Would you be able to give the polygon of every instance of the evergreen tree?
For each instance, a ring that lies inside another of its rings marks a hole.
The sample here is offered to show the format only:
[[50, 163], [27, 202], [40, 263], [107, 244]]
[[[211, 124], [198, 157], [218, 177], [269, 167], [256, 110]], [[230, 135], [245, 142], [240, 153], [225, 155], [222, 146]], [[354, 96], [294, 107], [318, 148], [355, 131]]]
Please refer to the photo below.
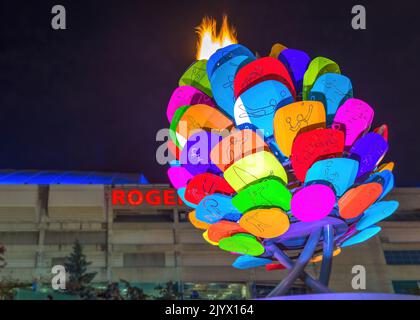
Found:
[[87, 267], [92, 263], [87, 261], [81, 245], [77, 239], [73, 246], [73, 252], [66, 258], [65, 269], [69, 276], [67, 288], [67, 291], [74, 294], [78, 294], [82, 296], [89, 296], [84, 294], [89, 292], [89, 285], [95, 276], [96, 272], [87, 273]]

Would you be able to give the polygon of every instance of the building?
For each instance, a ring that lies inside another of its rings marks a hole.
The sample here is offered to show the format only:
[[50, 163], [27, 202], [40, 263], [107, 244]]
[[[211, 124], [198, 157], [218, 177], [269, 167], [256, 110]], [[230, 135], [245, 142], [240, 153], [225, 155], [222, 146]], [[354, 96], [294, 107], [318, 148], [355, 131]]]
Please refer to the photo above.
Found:
[[[244, 298], [264, 295], [285, 276], [285, 270], [267, 271], [263, 267], [249, 270], [237, 270], [230, 266], [237, 257], [208, 244], [202, 237], [202, 232], [191, 225], [187, 217], [188, 208], [178, 202], [175, 191], [167, 185], [148, 184], [144, 176], [72, 172], [67, 173], [47, 172], [5, 171], [0, 174], [0, 244], [4, 244], [7, 249], [5, 256], [7, 264], [0, 272], [0, 278], [28, 281], [38, 278], [48, 283], [51, 276], [51, 267], [63, 263], [76, 239], [80, 241], [88, 258], [92, 262], [91, 269], [97, 272], [94, 282], [99, 285], [124, 279], [142, 287], [146, 292], [150, 292], [158, 285], [170, 281], [177, 281], [185, 299], [196, 297], [211, 299]], [[360, 245], [347, 248], [334, 259], [330, 287], [336, 292], [352, 292], [352, 266], [363, 265], [366, 269], [366, 292], [405, 293], [420, 294], [420, 188], [400, 188], [393, 191], [388, 198], [399, 200], [400, 206], [399, 211], [381, 225], [383, 229], [379, 235]], [[320, 263], [311, 263], [306, 269], [316, 276], [319, 272]], [[294, 292], [306, 291], [305, 287], [295, 286]]]

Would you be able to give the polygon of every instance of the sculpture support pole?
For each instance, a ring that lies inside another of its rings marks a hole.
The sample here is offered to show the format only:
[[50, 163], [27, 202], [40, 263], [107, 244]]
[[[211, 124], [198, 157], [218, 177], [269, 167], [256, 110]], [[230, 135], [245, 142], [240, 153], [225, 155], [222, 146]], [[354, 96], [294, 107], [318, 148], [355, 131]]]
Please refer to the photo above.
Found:
[[323, 246], [323, 256], [319, 281], [326, 286], [328, 286], [331, 270], [332, 264], [332, 260], [334, 244], [333, 228], [330, 224], [323, 227], [323, 237], [324, 241]]
[[322, 228], [319, 228], [310, 235], [308, 240], [305, 246], [297, 260], [294, 266], [290, 271], [288, 275], [272, 290], [268, 296], [269, 297], [284, 295], [288, 291], [299, 276], [307, 264], [309, 260], [312, 256], [315, 250], [321, 235]]
[[[330, 289], [322, 284], [317, 280], [313, 278], [307, 273], [303, 270], [299, 277], [303, 281], [312, 289], [316, 292], [319, 293], [330, 293], [331, 291]], [[294, 266], [294, 262], [282, 251], [274, 244], [273, 244], [268, 247], [268, 249], [272, 251], [275, 258], [283, 265], [288, 269], [292, 269]]]

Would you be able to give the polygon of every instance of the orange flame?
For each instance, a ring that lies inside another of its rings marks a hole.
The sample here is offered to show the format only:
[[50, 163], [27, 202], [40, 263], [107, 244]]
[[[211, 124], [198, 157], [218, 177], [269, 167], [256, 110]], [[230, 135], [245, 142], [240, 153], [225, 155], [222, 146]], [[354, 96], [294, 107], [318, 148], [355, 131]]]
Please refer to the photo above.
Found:
[[229, 45], [238, 43], [236, 35], [236, 31], [234, 27], [228, 25], [228, 19], [226, 15], [224, 15], [222, 25], [219, 33], [217, 35], [217, 23], [215, 19], [208, 17], [204, 17], [200, 25], [196, 28], [196, 32], [198, 35], [197, 47], [196, 60], [209, 59], [210, 56], [219, 49]]

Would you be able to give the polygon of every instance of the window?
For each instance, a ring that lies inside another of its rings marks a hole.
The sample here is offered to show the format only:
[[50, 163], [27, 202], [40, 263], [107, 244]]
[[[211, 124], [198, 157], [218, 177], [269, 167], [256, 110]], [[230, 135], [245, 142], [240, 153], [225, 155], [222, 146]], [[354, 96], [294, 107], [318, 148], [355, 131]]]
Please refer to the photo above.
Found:
[[179, 222], [189, 222], [188, 216], [189, 212], [190, 211], [179, 210], [178, 212], [179, 218]]
[[403, 294], [420, 295], [420, 280], [409, 280], [407, 281], [392, 281], [394, 292], [399, 294]]
[[392, 222], [401, 221], [401, 222], [408, 221], [420, 221], [420, 212], [399, 212], [396, 214], [394, 214], [389, 217], [386, 221], [394, 221]]
[[124, 254], [123, 259], [124, 267], [165, 267], [165, 254], [163, 253], [128, 253]]
[[97, 245], [106, 243], [106, 232], [67, 232], [47, 231], [45, 234], [45, 239], [44, 241], [45, 245], [72, 245], [77, 240], [83, 245]]
[[140, 223], [161, 222], [166, 222], [173, 223], [173, 210], [167, 210], [161, 209], [163, 210], [147, 211], [117, 211], [115, 212], [114, 223]]
[[420, 263], [420, 250], [406, 250], [404, 251], [384, 251], [386, 262], [389, 265], [419, 265]]
[[8, 245], [8, 244], [13, 245], [34, 245], [38, 243], [38, 232], [0, 232], [0, 243]]

